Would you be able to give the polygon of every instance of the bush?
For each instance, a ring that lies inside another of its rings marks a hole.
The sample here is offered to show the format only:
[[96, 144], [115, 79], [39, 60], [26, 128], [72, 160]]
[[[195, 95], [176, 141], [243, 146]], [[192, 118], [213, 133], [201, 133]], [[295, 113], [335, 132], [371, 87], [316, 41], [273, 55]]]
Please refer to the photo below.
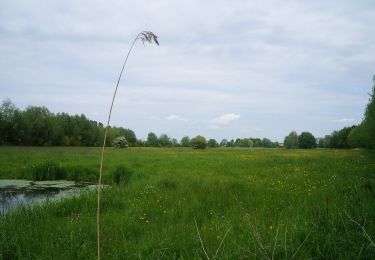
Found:
[[301, 148], [307, 149], [316, 148], [316, 140], [314, 136], [311, 133], [307, 132], [302, 132], [300, 136], [298, 136], [298, 147]]
[[191, 140], [191, 146], [195, 149], [205, 149], [207, 147], [207, 143], [206, 139], [202, 136], [199, 135], [197, 136]]
[[124, 148], [128, 147], [128, 143], [125, 137], [124, 136], [120, 136], [116, 138], [115, 138], [113, 142], [113, 146], [117, 148]]

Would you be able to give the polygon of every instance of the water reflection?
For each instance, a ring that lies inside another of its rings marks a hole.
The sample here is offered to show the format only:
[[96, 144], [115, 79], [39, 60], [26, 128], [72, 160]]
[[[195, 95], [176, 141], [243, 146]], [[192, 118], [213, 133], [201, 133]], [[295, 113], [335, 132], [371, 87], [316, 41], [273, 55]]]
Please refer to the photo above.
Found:
[[[86, 190], [89, 188], [95, 188], [96, 186], [89, 183], [78, 183], [70, 181], [42, 181], [34, 182], [25, 180], [19, 181], [21, 180], [0, 180], [0, 214], [4, 214], [13, 208], [21, 204], [26, 205], [51, 199], [56, 199], [69, 196], [73, 196], [78, 194], [84, 190]], [[23, 185], [18, 185], [21, 183]]]

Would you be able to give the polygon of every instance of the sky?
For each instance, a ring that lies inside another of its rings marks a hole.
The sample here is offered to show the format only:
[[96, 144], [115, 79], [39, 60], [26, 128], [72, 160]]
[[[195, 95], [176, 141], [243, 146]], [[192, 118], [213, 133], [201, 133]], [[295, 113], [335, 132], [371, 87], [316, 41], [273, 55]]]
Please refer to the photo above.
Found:
[[111, 121], [112, 125], [133, 129], [138, 137], [144, 139], [151, 130], [158, 135], [163, 133], [178, 139], [186, 135], [192, 137], [200, 134], [207, 138], [226, 139], [250, 137], [268, 138], [281, 142], [292, 129], [298, 132], [309, 131], [318, 138], [341, 128], [361, 122], [373, 83], [372, 78], [375, 73], [375, 4], [374, 0], [306, 1], [239, 0], [139, 1], [81, 1], [1, 0], [0, 5], [0, 99], [10, 98], [17, 107], [23, 109], [30, 105], [45, 106], [54, 113], [84, 114], [91, 119], [105, 123], [116, 82], [127, 51], [137, 34], [145, 29], [158, 35], [160, 46], [137, 42], [129, 58], [116, 98]]

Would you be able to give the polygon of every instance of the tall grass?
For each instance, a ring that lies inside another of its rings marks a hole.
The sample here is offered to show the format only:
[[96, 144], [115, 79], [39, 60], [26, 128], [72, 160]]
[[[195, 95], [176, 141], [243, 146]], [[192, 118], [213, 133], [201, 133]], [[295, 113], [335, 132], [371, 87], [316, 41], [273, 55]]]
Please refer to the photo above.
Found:
[[34, 164], [30, 165], [31, 166], [21, 168], [19, 176], [21, 178], [31, 179], [36, 181], [47, 180], [56, 180], [63, 179], [66, 177], [66, 173], [65, 169], [60, 166], [57, 162], [51, 160], [47, 160], [47, 161]]
[[[332, 150], [309, 150], [210, 149], [203, 151], [184, 149], [131, 148], [124, 150], [108, 148], [104, 178], [111, 185], [115, 170], [124, 167], [132, 172], [130, 182], [105, 189], [101, 211], [102, 227], [102, 257], [110, 259], [183, 259], [202, 259], [207, 257], [220, 259], [255, 259], [259, 258], [282, 259], [374, 259], [375, 212], [373, 208], [375, 185], [373, 179], [375, 155], [366, 151]], [[91, 259], [97, 257], [95, 233], [96, 217], [95, 211], [96, 192], [88, 192], [77, 198], [65, 199], [59, 203], [51, 201], [44, 205], [20, 208], [0, 218], [0, 259], [52, 259]], [[0, 177], [11, 177], [23, 166], [50, 158], [64, 168], [77, 167], [95, 169], [95, 159], [101, 154], [96, 148], [5, 148], [0, 151]]]
[[153, 42], [159, 45], [156, 35], [150, 31], [142, 31], [137, 35], [133, 41], [124, 61], [121, 71], [118, 78], [117, 82], [112, 99], [108, 115], [107, 124], [105, 130], [104, 138], [102, 148], [101, 158], [100, 165], [98, 185], [97, 194], [97, 256], [98, 260], [100, 260], [100, 197], [102, 185], [102, 173], [103, 169], [104, 153], [106, 144], [108, 129], [109, 128], [112, 111], [119, 84], [125, 67], [128, 59], [133, 47], [137, 40], [141, 40], [144, 45], [146, 42], [151, 43]]
[[127, 167], [122, 165], [117, 167], [116, 167], [112, 173], [112, 183], [116, 185], [122, 185], [129, 184], [132, 176], [133, 175], [133, 171]]

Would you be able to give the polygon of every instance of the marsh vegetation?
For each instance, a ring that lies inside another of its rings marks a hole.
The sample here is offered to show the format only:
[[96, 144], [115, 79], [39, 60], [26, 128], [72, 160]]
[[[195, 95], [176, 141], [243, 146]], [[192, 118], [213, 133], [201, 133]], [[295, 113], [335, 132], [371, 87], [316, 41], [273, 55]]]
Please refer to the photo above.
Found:
[[[103, 173], [103, 182], [113, 186], [102, 193], [102, 257], [114, 259], [150, 258], [181, 259], [207, 258], [205, 252], [211, 258], [274, 258], [298, 259], [309, 258], [358, 258], [370, 259], [375, 257], [375, 248], [372, 240], [375, 233], [375, 213], [373, 206], [375, 191], [375, 181], [373, 177], [375, 156], [374, 152], [363, 150], [333, 150], [235, 149], [217, 149], [195, 150], [187, 148], [136, 148], [122, 149], [108, 148]], [[38, 258], [89, 259], [96, 258], [96, 191], [92, 190], [77, 196], [30, 206], [21, 206], [0, 217], [0, 255], [2, 259], [26, 258], [33, 259]], [[96, 181], [100, 151], [96, 148], [67, 148], [3, 147], [0, 152], [0, 178], [33, 178], [33, 169], [45, 162], [52, 163], [63, 172], [66, 180]]]

